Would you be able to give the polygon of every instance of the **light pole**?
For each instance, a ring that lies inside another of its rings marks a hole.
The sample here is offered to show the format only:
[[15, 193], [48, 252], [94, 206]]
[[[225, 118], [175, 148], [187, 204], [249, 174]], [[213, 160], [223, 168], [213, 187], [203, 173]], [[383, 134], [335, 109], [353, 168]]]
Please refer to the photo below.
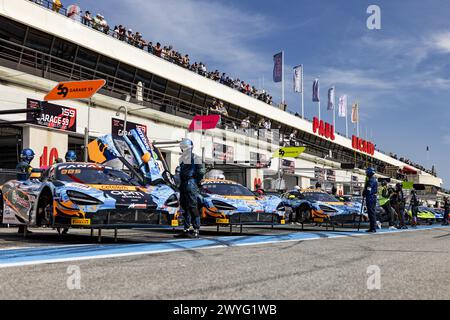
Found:
[[119, 116], [121, 111], [125, 112], [124, 113], [124, 126], [123, 135], [127, 135], [127, 118], [128, 110], [127, 106], [120, 106], [117, 112], [116, 111], [116, 116]]

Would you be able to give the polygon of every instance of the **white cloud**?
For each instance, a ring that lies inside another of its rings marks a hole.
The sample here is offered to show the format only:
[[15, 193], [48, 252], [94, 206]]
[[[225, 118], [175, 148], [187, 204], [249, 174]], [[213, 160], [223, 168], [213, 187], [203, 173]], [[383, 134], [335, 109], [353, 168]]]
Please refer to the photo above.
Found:
[[432, 38], [432, 43], [434, 46], [434, 48], [442, 52], [446, 53], [450, 53], [450, 32], [443, 32], [439, 34], [438, 34]]
[[225, 2], [214, 2], [202, 0], [185, 0], [181, 1], [169, 0], [130, 0], [116, 4], [122, 8], [114, 19], [118, 21], [124, 17], [123, 10], [130, 12], [128, 8], [133, 8], [133, 31], [141, 31], [146, 39], [155, 42], [159, 41], [164, 45], [171, 45], [182, 53], [188, 53], [191, 57], [191, 61], [202, 61], [211, 69], [218, 65], [224, 68], [224, 72], [237, 76], [250, 72], [257, 73], [264, 71], [271, 65], [271, 57], [263, 58], [258, 52], [252, 49], [249, 43], [254, 40], [271, 33], [275, 27], [270, 19], [254, 11], [248, 13]]

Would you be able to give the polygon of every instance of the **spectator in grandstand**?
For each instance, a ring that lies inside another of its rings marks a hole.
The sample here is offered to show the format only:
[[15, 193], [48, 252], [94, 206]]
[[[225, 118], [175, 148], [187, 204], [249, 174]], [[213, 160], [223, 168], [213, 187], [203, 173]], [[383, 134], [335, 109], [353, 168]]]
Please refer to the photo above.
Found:
[[250, 124], [250, 117], [248, 116], [242, 120], [241, 123], [240, 128], [244, 130], [245, 132], [248, 128], [249, 130]]
[[295, 146], [297, 141], [297, 132], [299, 132], [295, 129], [296, 130], [293, 130], [289, 137], [289, 143], [291, 146]]
[[161, 45], [158, 41], [156, 45], [153, 49], [153, 52], [156, 56], [161, 57], [162, 49]]
[[271, 130], [271, 123], [270, 119], [266, 119], [263, 124], [264, 129], [269, 130]]
[[85, 11], [85, 13], [82, 18], [82, 23], [88, 26], [91, 26], [93, 20], [91, 16], [91, 13], [89, 11]]
[[182, 66], [186, 68], [189, 68], [190, 62], [189, 56], [190, 55], [186, 54], [185, 55], [182, 59]]
[[58, 13], [59, 13], [59, 11], [63, 6], [60, 0], [53, 0], [52, 9], [54, 11]]
[[150, 40], [147, 44], [147, 51], [152, 54], [154, 54], [153, 48], [153, 44]]

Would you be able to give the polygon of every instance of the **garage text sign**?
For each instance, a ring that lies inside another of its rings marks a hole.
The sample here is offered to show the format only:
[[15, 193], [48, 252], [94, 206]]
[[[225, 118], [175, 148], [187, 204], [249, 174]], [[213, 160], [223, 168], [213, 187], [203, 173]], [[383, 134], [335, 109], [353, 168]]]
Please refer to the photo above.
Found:
[[353, 135], [352, 138], [352, 148], [362, 152], [370, 155], [374, 155], [375, 149], [375, 148], [374, 144], [368, 141], [362, 139]]
[[74, 99], [86, 99], [90, 98], [101, 88], [105, 85], [106, 81], [102, 79], [96, 80], [75, 81], [69, 82], [61, 82], [52, 89], [44, 98], [45, 101], [53, 100]]
[[[31, 99], [27, 99], [27, 108], [30, 109], [43, 108], [40, 116], [37, 120], [37, 124], [45, 127], [74, 132], [76, 132], [77, 109], [71, 108], [49, 103], [45, 101], [40, 101]], [[33, 120], [33, 114], [27, 114], [27, 120]]]
[[331, 140], [335, 140], [335, 135], [334, 126], [321, 120], [319, 121], [317, 117], [313, 117], [313, 131], [314, 133]]

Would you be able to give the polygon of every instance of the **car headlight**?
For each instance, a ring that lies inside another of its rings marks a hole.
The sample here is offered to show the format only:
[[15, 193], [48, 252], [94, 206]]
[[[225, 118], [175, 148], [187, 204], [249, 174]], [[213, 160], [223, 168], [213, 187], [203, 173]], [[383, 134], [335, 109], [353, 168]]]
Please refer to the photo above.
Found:
[[172, 194], [167, 200], [165, 203], [166, 206], [171, 207], [178, 207], [179, 205], [179, 201], [176, 195], [174, 194]]
[[102, 204], [103, 202], [93, 197], [83, 193], [71, 190], [66, 191], [66, 192], [70, 200], [74, 203], [78, 205], [91, 205]]
[[213, 206], [217, 208], [219, 211], [226, 210], [236, 210], [236, 207], [233, 206], [225, 202], [217, 200], [212, 200], [212, 202]]

